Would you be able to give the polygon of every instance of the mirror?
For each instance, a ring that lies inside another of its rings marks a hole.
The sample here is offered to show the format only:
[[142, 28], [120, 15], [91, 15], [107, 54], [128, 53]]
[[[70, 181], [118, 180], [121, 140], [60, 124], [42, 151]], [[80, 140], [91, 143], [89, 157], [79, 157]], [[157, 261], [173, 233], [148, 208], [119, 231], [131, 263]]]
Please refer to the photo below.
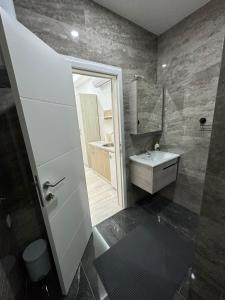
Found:
[[132, 82], [130, 88], [130, 94], [129, 98], [130, 106], [130, 122], [131, 134], [141, 134], [148, 133], [157, 132], [162, 130], [162, 120], [163, 98], [163, 90], [162, 86], [147, 82], [146, 80], [141, 77]]

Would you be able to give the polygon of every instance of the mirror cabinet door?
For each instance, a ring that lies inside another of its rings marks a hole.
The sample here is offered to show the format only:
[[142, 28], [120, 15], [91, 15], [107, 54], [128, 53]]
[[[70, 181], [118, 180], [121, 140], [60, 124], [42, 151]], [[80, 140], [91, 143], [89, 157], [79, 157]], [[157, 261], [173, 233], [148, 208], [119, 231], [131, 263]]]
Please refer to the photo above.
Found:
[[163, 90], [162, 86], [157, 85], [153, 83], [150, 83], [143, 79], [139, 79], [132, 82], [130, 90], [130, 122], [131, 126], [130, 126], [132, 134], [141, 134], [161, 131], [162, 129]]

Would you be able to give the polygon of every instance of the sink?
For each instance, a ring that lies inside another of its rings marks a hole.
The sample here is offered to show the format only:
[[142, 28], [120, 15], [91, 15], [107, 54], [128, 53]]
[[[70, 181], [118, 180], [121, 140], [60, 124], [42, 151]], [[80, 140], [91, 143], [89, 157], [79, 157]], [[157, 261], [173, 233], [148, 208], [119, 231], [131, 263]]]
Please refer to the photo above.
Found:
[[174, 153], [159, 151], [149, 151], [149, 152], [138, 155], [131, 156], [130, 159], [130, 160], [134, 161], [147, 165], [151, 167], [155, 167], [167, 162], [171, 160], [179, 158], [179, 155]]
[[151, 151], [138, 155], [130, 156], [130, 173], [131, 183], [148, 192], [151, 194], [153, 194], [175, 181], [177, 177], [178, 164], [180, 155], [168, 152], [158, 151]]
[[101, 146], [105, 147], [114, 147], [114, 144], [112, 143], [106, 143]]

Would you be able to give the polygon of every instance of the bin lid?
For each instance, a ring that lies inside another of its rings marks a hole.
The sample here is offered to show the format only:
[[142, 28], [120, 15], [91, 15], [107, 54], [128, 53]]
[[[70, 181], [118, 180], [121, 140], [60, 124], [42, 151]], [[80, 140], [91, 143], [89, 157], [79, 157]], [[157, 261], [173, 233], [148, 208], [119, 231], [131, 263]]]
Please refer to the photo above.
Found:
[[42, 239], [40, 239], [33, 242], [26, 247], [23, 253], [23, 258], [25, 262], [32, 262], [40, 258], [42, 254], [46, 251], [47, 247], [47, 243], [46, 240]]

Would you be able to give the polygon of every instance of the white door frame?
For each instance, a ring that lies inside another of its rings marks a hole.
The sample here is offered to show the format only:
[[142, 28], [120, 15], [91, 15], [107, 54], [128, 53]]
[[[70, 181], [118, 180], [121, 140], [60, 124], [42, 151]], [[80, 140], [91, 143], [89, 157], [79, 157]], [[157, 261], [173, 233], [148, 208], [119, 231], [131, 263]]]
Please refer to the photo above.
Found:
[[124, 122], [124, 112], [123, 97], [122, 74], [122, 69], [120, 68], [95, 62], [77, 58], [69, 56], [62, 55], [66, 60], [70, 62], [71, 66], [71, 69], [77, 69], [81, 71], [85, 71], [89, 72], [98, 73], [105, 75], [110, 75], [108, 76], [116, 77], [116, 89], [117, 95], [116, 99], [117, 101], [116, 106], [118, 110], [118, 114], [120, 146], [120, 156], [122, 169], [120, 173], [121, 173], [122, 177], [121, 181], [122, 185], [122, 208], [127, 208], [127, 200], [126, 177], [126, 168], [125, 149], [125, 145]]

